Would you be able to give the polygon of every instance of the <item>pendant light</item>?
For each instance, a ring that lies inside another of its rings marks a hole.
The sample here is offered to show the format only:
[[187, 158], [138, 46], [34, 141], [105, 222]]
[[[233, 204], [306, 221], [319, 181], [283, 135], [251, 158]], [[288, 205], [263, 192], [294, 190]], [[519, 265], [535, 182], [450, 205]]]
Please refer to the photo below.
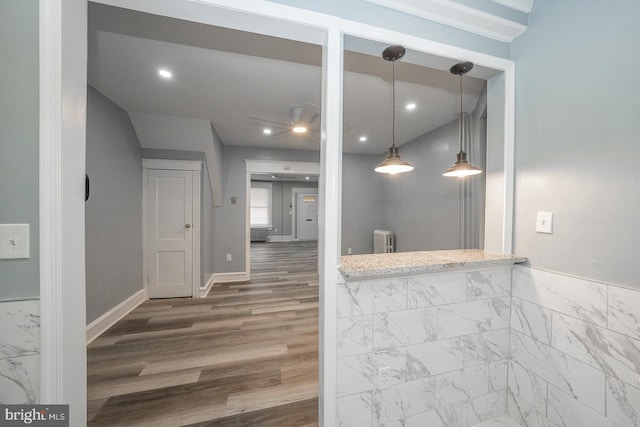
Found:
[[463, 114], [462, 99], [463, 95], [462, 86], [462, 76], [473, 68], [473, 63], [469, 62], [462, 62], [451, 67], [450, 72], [460, 76], [460, 111], [459, 128], [460, 150], [457, 156], [457, 160], [454, 165], [454, 166], [444, 171], [443, 176], [452, 177], [465, 177], [482, 173], [482, 170], [470, 164], [466, 158], [467, 154], [463, 150]]
[[389, 148], [389, 152], [385, 160], [376, 166], [375, 171], [379, 173], [394, 174], [412, 171], [414, 168], [412, 164], [406, 161], [401, 159], [398, 152], [398, 148], [395, 143], [395, 61], [403, 57], [406, 51], [404, 47], [397, 45], [388, 47], [384, 50], [382, 55], [383, 59], [392, 62], [393, 66], [392, 91], [392, 146]]

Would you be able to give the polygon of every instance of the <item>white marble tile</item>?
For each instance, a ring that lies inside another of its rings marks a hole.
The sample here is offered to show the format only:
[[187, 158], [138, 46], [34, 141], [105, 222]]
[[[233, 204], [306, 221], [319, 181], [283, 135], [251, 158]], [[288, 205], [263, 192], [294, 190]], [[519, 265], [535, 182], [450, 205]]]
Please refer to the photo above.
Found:
[[38, 403], [40, 390], [40, 355], [31, 355], [16, 358], [0, 359], [0, 404], [29, 404]]
[[39, 304], [39, 300], [27, 300], [23, 301], [0, 302], [0, 325], [2, 325], [2, 336], [0, 339], [0, 359], [17, 357], [38, 354], [40, 353], [40, 325]]
[[504, 416], [506, 414], [507, 398], [506, 390], [494, 392], [473, 398], [463, 404], [463, 426], [473, 426], [483, 422]]
[[384, 312], [390, 311], [407, 310], [407, 279], [399, 278], [394, 278], [390, 279], [384, 279], [363, 281], [337, 285], [337, 305], [338, 317], [345, 317]]
[[421, 344], [406, 347], [407, 374], [409, 379], [417, 379], [435, 375], [454, 370], [463, 369], [463, 347], [460, 338], [454, 338]]
[[640, 340], [635, 340], [626, 336], [578, 319], [554, 312], [553, 321], [552, 346], [557, 349], [596, 368], [603, 370], [607, 374], [627, 382], [635, 382], [640, 375]]
[[466, 275], [463, 273], [454, 273], [456, 274], [434, 275], [412, 277], [408, 279], [409, 308], [427, 307], [462, 302], [466, 301]]
[[607, 377], [607, 408], [606, 413], [608, 418], [613, 421], [624, 427], [636, 427], [640, 426], [640, 389], [631, 386], [623, 382], [611, 377]]
[[609, 285], [608, 312], [608, 328], [615, 331], [629, 336], [633, 338], [640, 339], [640, 291], [631, 290]]
[[395, 420], [400, 420], [435, 408], [435, 378], [430, 378], [407, 382], [389, 388], [373, 391], [373, 398], [374, 405], [373, 418], [374, 425], [385, 423]]
[[508, 383], [508, 370], [509, 360], [501, 360], [499, 361], [493, 362], [488, 365], [489, 369], [489, 390], [490, 392], [503, 390], [507, 389]]
[[462, 404], [456, 404], [421, 413], [408, 417], [403, 420], [397, 420], [383, 425], [383, 427], [462, 427], [461, 416]]
[[475, 425], [472, 427], [521, 427], [523, 426], [507, 415], [503, 415], [503, 416], [490, 420]]
[[373, 315], [361, 316], [341, 318], [337, 319], [337, 356], [341, 357], [371, 352], [373, 348]]
[[604, 326], [606, 325], [607, 297], [607, 286], [599, 283], [520, 266], [514, 266], [512, 285], [513, 296], [542, 306], [547, 308]]
[[390, 367], [389, 387], [390, 386], [406, 381], [406, 360], [404, 348], [398, 348], [357, 355], [338, 358], [337, 363], [337, 396], [344, 396], [371, 390], [378, 388], [378, 372], [379, 368]]
[[438, 339], [441, 339], [500, 329], [509, 328], [510, 314], [510, 297], [502, 297], [442, 306], [438, 306]]
[[436, 308], [420, 308], [409, 310], [385, 313], [375, 314], [373, 324], [373, 348], [389, 348], [417, 344], [432, 341], [436, 338]]
[[553, 386], [549, 386], [548, 399], [548, 408], [547, 417], [553, 422], [564, 427], [616, 427], [615, 424], [596, 411]]
[[488, 270], [470, 272], [466, 274], [467, 287], [466, 291], [468, 301], [506, 296], [511, 295], [511, 268], [506, 269]]
[[524, 368], [533, 373], [585, 403], [600, 413], [604, 413], [604, 373], [591, 366], [518, 332], [512, 332], [511, 339], [511, 348], [512, 360], [516, 361]]
[[438, 406], [443, 406], [465, 401], [468, 399], [480, 396], [488, 393], [489, 388], [488, 381], [488, 365], [482, 365], [465, 368], [457, 371], [444, 373], [436, 377], [436, 397]]
[[371, 391], [358, 394], [341, 397], [337, 399], [336, 418], [336, 425], [339, 427], [370, 427], [372, 424], [373, 403]]
[[464, 347], [464, 365], [469, 366], [486, 363], [509, 358], [509, 328], [505, 328], [497, 330], [470, 335], [461, 337]]
[[539, 412], [522, 400], [517, 398], [509, 391], [507, 395], [507, 413], [510, 418], [517, 422], [520, 426], [529, 427], [559, 427], [548, 419], [547, 419], [545, 415]]
[[511, 328], [527, 335], [545, 344], [550, 344], [551, 334], [551, 310], [518, 298], [512, 297], [511, 322]]
[[525, 369], [512, 359], [509, 364], [509, 374], [508, 378], [509, 390], [520, 399], [526, 402], [536, 410], [544, 414], [546, 413], [547, 382], [541, 378]]

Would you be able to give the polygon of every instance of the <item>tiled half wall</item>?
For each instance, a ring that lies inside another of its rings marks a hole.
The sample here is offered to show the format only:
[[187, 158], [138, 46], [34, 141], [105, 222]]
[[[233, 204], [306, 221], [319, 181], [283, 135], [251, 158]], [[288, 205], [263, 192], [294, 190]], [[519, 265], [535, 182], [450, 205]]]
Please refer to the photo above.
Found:
[[338, 285], [337, 353], [337, 426], [437, 427], [466, 427], [507, 413], [524, 427], [640, 427], [640, 292], [519, 266], [470, 271], [343, 283]]
[[507, 374], [509, 353], [511, 266], [484, 270], [343, 283], [338, 285], [337, 354], [337, 425], [350, 427], [380, 425], [392, 427], [431, 426], [467, 426], [505, 414], [507, 401]]
[[0, 404], [19, 404], [38, 403], [40, 387], [40, 305], [38, 300], [27, 300], [23, 301], [0, 302]]

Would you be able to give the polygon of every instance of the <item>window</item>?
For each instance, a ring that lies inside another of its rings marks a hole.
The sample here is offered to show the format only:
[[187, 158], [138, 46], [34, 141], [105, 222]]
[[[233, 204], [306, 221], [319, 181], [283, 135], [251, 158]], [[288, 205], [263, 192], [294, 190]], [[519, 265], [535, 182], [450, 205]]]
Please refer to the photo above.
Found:
[[250, 226], [271, 226], [271, 183], [252, 183], [250, 198]]

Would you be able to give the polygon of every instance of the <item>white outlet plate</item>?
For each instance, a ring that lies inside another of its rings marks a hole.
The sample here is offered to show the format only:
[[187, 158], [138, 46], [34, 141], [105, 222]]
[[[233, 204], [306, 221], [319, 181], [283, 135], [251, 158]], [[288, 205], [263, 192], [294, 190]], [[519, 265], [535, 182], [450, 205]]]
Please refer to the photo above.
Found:
[[226, 260], [228, 261], [232, 261], [232, 254], [226, 254]]
[[348, 248], [347, 253], [349, 255], [353, 254], [352, 253], [352, 248]]
[[30, 229], [29, 224], [0, 224], [0, 259], [25, 259], [30, 258], [29, 239], [29, 235]]
[[537, 212], [536, 227], [536, 232], [543, 233], [552, 234], [553, 212], [547, 212], [539, 211]]

